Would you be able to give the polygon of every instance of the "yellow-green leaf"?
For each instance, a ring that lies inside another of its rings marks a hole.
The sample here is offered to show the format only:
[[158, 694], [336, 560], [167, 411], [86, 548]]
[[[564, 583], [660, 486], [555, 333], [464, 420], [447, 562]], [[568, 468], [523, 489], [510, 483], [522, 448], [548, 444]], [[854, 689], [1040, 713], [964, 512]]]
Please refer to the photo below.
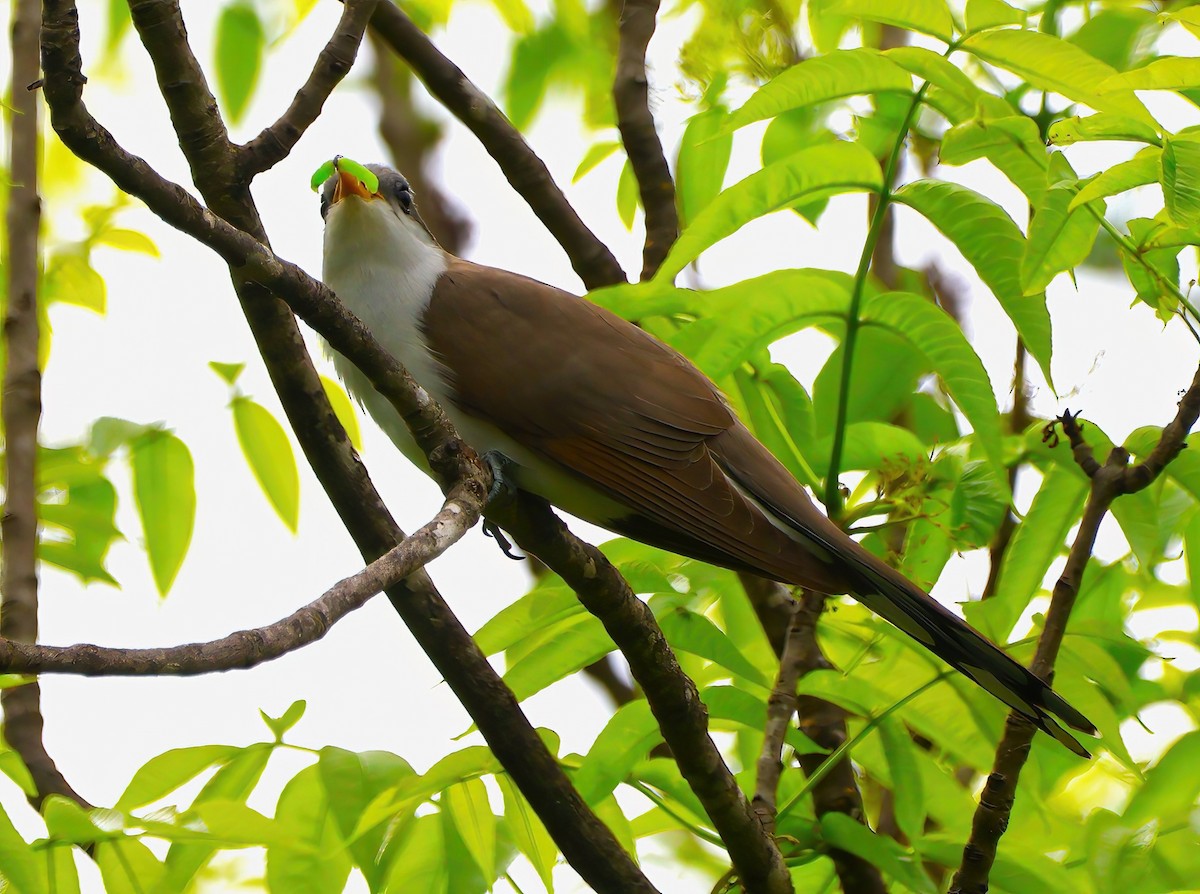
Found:
[[133, 230], [121, 228], [105, 228], [98, 233], [96, 237], [97, 242], [120, 250], [144, 254], [156, 258], [160, 257], [160, 253], [155, 243], [144, 233]]
[[231, 404], [236, 433], [244, 455], [264, 493], [280, 518], [293, 532], [297, 531], [299, 507], [299, 477], [293, 450], [284, 428], [268, 410], [247, 397], [235, 397]]
[[1024, 10], [1017, 9], [1002, 0], [968, 0], [965, 8], [964, 19], [967, 32], [971, 34], [1007, 25], [1024, 25], [1027, 14]]
[[217, 90], [229, 120], [237, 123], [245, 112], [259, 75], [265, 39], [263, 26], [253, 5], [245, 0], [237, 0], [222, 10], [217, 20], [215, 43], [215, 78]]
[[336, 416], [346, 432], [354, 448], [361, 452], [362, 446], [361, 430], [358, 420], [357, 412], [346, 390], [342, 385], [326, 376], [321, 375], [320, 380]]
[[491, 809], [484, 783], [479, 779], [468, 779], [451, 786], [442, 793], [441, 806], [450, 816], [469, 853], [487, 881], [494, 878], [496, 864], [496, 819]]
[[1064, 146], [1084, 141], [1105, 141], [1110, 140], [1143, 142], [1154, 145], [1161, 145], [1161, 140], [1156, 129], [1141, 121], [1108, 113], [1098, 113], [1090, 116], [1074, 116], [1054, 122], [1047, 131], [1048, 140], [1052, 145]]
[[903, 68], [877, 51], [869, 48], [856, 48], [844, 50], [836, 50], [825, 55], [813, 57], [789, 68], [757, 90], [742, 107], [731, 113], [724, 130], [732, 131], [755, 121], [773, 117], [787, 110], [850, 96], [887, 91], [912, 91], [912, 77]]
[[1162, 184], [1167, 212], [1172, 221], [1181, 226], [1187, 227], [1200, 224], [1200, 141], [1167, 139], [1164, 144], [1161, 160]]
[[1111, 75], [1099, 83], [1096, 92], [1106, 94], [1119, 91], [1144, 90], [1174, 90], [1200, 87], [1200, 58], [1190, 57], [1170, 57], [1156, 60], [1143, 67], [1126, 72]]
[[175, 579], [189, 547], [193, 531], [196, 503], [193, 462], [189, 449], [179, 438], [164, 430], [150, 430], [139, 437], [129, 446], [135, 501], [142, 524], [145, 542], [154, 579], [160, 595], [166, 595]]
[[668, 282], [706, 249], [735, 232], [751, 220], [798, 203], [847, 192], [876, 191], [883, 185], [878, 160], [860, 144], [838, 141], [801, 150], [754, 173], [723, 191], [710, 202], [674, 244], [654, 279]]
[[1117, 164], [1100, 173], [1080, 189], [1067, 208], [1072, 212], [1079, 206], [1100, 198], [1104, 198], [1140, 186], [1159, 182], [1161, 149], [1155, 147], [1147, 147], [1131, 160]]
[[859, 17], [931, 35], [947, 42], [953, 38], [953, 24], [949, 8], [943, 0], [837, 0], [829, 11], [836, 14]]

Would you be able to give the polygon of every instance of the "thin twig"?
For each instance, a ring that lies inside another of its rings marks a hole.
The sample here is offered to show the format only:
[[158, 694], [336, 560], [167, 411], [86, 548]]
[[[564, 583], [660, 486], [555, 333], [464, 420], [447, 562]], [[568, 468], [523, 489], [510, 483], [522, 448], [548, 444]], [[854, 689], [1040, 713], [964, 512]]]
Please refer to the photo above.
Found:
[[161, 648], [113, 648], [87, 644], [67, 646], [40, 646], [0, 639], [0, 673], [50, 673], [89, 676], [188, 676], [255, 667], [321, 639], [343, 617], [366, 604], [375, 595], [403, 580], [457, 542], [479, 520], [483, 502], [468, 488], [459, 487], [432, 520], [356, 574], [341, 581], [313, 601], [284, 618], [266, 626], [238, 631], [216, 640]]
[[763, 742], [756, 768], [757, 775], [752, 807], [768, 832], [774, 833], [778, 786], [782, 770], [782, 751], [786, 734], [796, 710], [797, 702], [796, 686], [800, 674], [803, 656], [803, 644], [800, 629], [802, 621], [798, 606], [794, 606], [780, 661], [779, 671], [768, 701]]
[[641, 279], [650, 279], [656, 272], [680, 232], [674, 184], [650, 108], [646, 59], [647, 47], [655, 29], [660, 0], [624, 0], [620, 17], [618, 54], [613, 89], [618, 129], [638, 187], [645, 216], [645, 238]]
[[339, 23], [330, 39], [319, 54], [311, 74], [282, 116], [239, 150], [243, 172], [250, 176], [268, 170], [287, 156], [308, 128], [319, 116], [326, 100], [352, 67], [363, 38], [368, 21], [378, 0], [346, 0]]
[[681, 772], [720, 834], [743, 886], [750, 893], [784, 894], [793, 890], [787, 868], [773, 838], [764, 830], [708, 733], [707, 711], [692, 680], [683, 672], [648, 606], [634, 595], [626, 581], [599, 550], [573, 536], [542, 500], [521, 493], [516, 503], [489, 504], [487, 515], [510, 533], [521, 548], [536, 555], [572, 588], [585, 608], [598, 618], [630, 664], [631, 672], [643, 690]]
[[[4, 470], [5, 500], [0, 532], [2, 551], [0, 558], [0, 636], [24, 643], [35, 643], [38, 635], [37, 520], [37, 458], [41, 400], [38, 307], [40, 200], [38, 192], [38, 95], [24, 88], [39, 77], [38, 57], [40, 12], [38, 0], [19, 0], [13, 7], [9, 174], [12, 184], [8, 193], [6, 271], [7, 302], [5, 314], [2, 420], [4, 435]], [[36, 792], [29, 798], [36, 808], [51, 794], [64, 795], [86, 806], [59, 771], [44, 746], [39, 685], [35, 683], [0, 692], [5, 738], [29, 769]]]
[[[1181, 400], [1176, 416], [1163, 430], [1157, 445], [1142, 462], [1129, 467], [1129, 452], [1122, 447], [1114, 447], [1102, 467], [1095, 459], [1076, 416], [1067, 411], [1057, 420], [1070, 440], [1075, 460], [1091, 479], [1089, 496], [1063, 572], [1054, 587], [1049, 608], [1030, 668], [1035, 675], [1050, 680], [1085, 569], [1091, 556], [1098, 529], [1114, 499], [1147, 487], [1186, 445], [1186, 437], [1200, 416], [1200, 369]], [[1027, 760], [1036, 728], [1015, 711], [1008, 716], [992, 769], [983, 789], [960, 866], [952, 882], [949, 894], [982, 894], [988, 890], [988, 880], [999, 842], [1009, 821], [1022, 768]]]
[[[386, 592], [391, 603], [479, 728], [495, 755], [521, 789], [573, 868], [597, 891], [650, 892], [656, 891], [603, 822], [587, 806], [521, 710], [519, 704], [422, 570]], [[368, 561], [390, 550], [404, 537], [377, 493], [330, 407], [290, 313], [269, 290], [234, 271], [235, 286], [275, 386], [302, 447], [344, 524]], [[161, 218], [213, 247], [223, 243], [222, 256], [236, 269], [235, 256], [255, 255], [269, 267], [280, 264], [261, 242], [229, 225], [195, 201], [187, 191], [161, 177], [142, 160], [126, 152], [83, 106], [78, 16], [73, 0], [44, 0], [43, 57], [47, 97], [55, 127], [71, 150], [105, 172], [125, 191], [143, 199]], [[247, 184], [230, 173], [231, 148], [226, 141], [210, 163], [192, 167], [199, 188], [218, 199], [237, 223], [258, 221]], [[329, 302], [351, 321], [337, 299], [289, 264], [280, 268], [294, 288], [314, 301]], [[191, 56], [182, 27], [171, 26], [176, 52]], [[188, 110], [184, 118], [205, 116], [204, 90], [192, 93], [200, 108]], [[338, 350], [361, 363], [365, 355], [344, 346]], [[389, 358], [381, 354], [375, 361], [387, 367]], [[421, 402], [417, 395], [409, 395], [414, 406]], [[221, 185], [234, 187], [217, 196]]]
[[371, 33], [373, 69], [369, 78], [379, 100], [378, 128], [381, 139], [387, 148], [392, 166], [404, 173], [419, 202], [423, 220], [440, 245], [452, 254], [461, 254], [471, 237], [472, 224], [459, 203], [446, 193], [433, 174], [430, 163], [443, 136], [444, 126], [419, 109], [413, 97], [417, 82], [412, 73], [382, 41], [377, 33]]
[[473, 133], [499, 166], [512, 187], [526, 202], [562, 247], [576, 272], [589, 289], [625, 281], [625, 275], [613, 254], [583, 222], [554, 182], [546, 166], [492, 101], [451, 61], [442, 54], [422, 31], [390, 0], [381, 0], [371, 19], [371, 26], [395, 53], [407, 62], [433, 95]]

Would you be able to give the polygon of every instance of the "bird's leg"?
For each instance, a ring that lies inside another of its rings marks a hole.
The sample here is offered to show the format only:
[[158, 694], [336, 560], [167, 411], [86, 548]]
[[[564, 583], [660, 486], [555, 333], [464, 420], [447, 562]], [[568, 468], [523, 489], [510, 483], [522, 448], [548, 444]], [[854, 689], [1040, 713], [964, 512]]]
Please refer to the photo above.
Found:
[[[487, 497], [489, 505], [495, 501], [509, 500], [515, 498], [517, 489], [510, 471], [516, 467], [514, 461], [500, 451], [490, 450], [481, 457], [491, 470], [493, 481]], [[513, 552], [513, 546], [497, 524], [485, 518], [482, 525], [482, 529], [486, 536], [492, 537], [507, 558], [519, 561], [526, 557]]]

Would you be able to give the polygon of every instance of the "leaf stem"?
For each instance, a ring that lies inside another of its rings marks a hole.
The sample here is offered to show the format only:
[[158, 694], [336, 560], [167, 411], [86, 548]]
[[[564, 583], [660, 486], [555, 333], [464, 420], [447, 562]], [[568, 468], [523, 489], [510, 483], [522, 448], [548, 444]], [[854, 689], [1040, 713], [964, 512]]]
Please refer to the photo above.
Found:
[[[842, 498], [839, 488], [839, 471], [844, 448], [848, 413], [848, 403], [854, 351], [861, 326], [860, 310], [865, 289], [867, 275], [875, 249], [881, 235], [893, 194], [893, 184], [899, 161], [913, 118], [930, 84], [926, 80], [914, 94], [900, 126], [886, 165], [882, 186], [859, 261], [846, 320], [846, 332], [843, 344], [843, 360], [839, 388], [838, 409], [825, 488], [824, 502], [829, 516], [835, 519], [841, 514]], [[951, 54], [957, 45], [951, 44], [945, 55]]]

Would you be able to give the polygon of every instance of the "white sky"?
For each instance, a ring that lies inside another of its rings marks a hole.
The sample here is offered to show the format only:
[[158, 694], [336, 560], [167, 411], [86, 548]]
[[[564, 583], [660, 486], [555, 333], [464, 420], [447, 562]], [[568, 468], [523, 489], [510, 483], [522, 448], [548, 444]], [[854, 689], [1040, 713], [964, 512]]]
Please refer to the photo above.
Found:
[[[283, 418], [218, 258], [139, 210], [122, 219], [157, 240], [162, 260], [99, 250], [94, 261], [109, 285], [109, 312], [104, 319], [66, 305], [54, 310], [54, 351], [45, 382], [44, 443], [78, 442], [90, 421], [106, 414], [143, 422], [165, 421], [191, 447], [196, 462], [198, 513], [192, 548], [168, 600], [158, 600], [136, 534], [139, 529], [131, 504], [122, 502], [117, 523], [132, 539], [114, 546], [108, 566], [124, 588], [83, 587], [52, 568], [43, 572], [42, 640], [55, 645], [86, 641], [118, 646], [155, 646], [210, 638], [277, 620], [361, 566], [360, 558], [307, 467], [301, 464], [302, 516], [294, 538], [273, 515], [239, 452], [227, 407], [228, 389], [206, 366], [209, 360], [249, 363], [238, 385]], [[47, 747], [75, 788], [96, 804], [111, 804], [142, 762], [171, 747], [211, 743], [247, 744], [268, 735], [257, 709], [279, 714], [296, 698], [308, 699], [308, 713], [289, 738], [301, 745], [394, 750], [421, 771], [442, 755], [477, 740], [450, 741], [471, 723], [384, 599], [379, 599], [338, 624], [322, 642], [257, 669], [200, 678], [127, 680], [48, 677], [42, 680]], [[1077, 292], [1063, 276], [1049, 290], [1056, 335], [1054, 371], [1061, 401], [1043, 385], [1034, 396], [1035, 413], [1081, 408], [1117, 441], [1138, 425], [1166, 423], [1195, 368], [1197, 347], [1180, 325], [1163, 328], [1143, 307], [1130, 310], [1127, 284], [1086, 272]], [[382, 158], [370, 95], [356, 87], [367, 69], [361, 63], [290, 158], [255, 182], [255, 194], [277, 252], [319, 275], [321, 223], [307, 179], [318, 164], [338, 152], [363, 161]], [[477, 228], [468, 256], [576, 290], [580, 287], [564, 255], [465, 128], [452, 122], [441, 160], [444, 186], [469, 210]], [[863, 233], [863, 199], [837, 200], [817, 233], [790, 214], [757, 221], [704, 256], [704, 281], [717, 285], [783, 266], [854, 267]], [[626, 233], [612, 203], [621, 161], [612, 158], [573, 188], [570, 178], [587, 145], [610, 136], [581, 133], [574, 103], [557, 100], [527, 135], [581, 214], [631, 272], [640, 269], [640, 229]], [[129, 148], [181, 183], [190, 183], [143, 53], [132, 40], [125, 48], [123, 84], [95, 77], [84, 93], [92, 112]], [[430, 568], [438, 587], [472, 631], [527, 588], [526, 572], [476, 531]], [[933, 255], [971, 286], [973, 337], [1003, 404], [1007, 400], [1014, 338], [1011, 326], [953, 249], [913, 214], [900, 217], [900, 252], [909, 263]], [[341, 6], [323, 1], [295, 36], [269, 57], [255, 102], [234, 137], [245, 140], [282, 110], [332, 28]], [[438, 43], [484, 91], [497, 98], [507, 59], [503, 28], [488, 6], [464, 4]], [[364, 460], [402, 526], [411, 532], [435, 512], [441, 495], [364, 419]], [[609, 715], [607, 700], [586, 684], [567, 680], [525, 702], [530, 719], [560, 732], [564, 751], [585, 752]], [[668, 19], [652, 43], [654, 105], [668, 146], [676, 146], [688, 110], [668, 81], [687, 21]], [[831, 350], [828, 339], [811, 331], [786, 340], [775, 354], [810, 382]], [[1001, 200], [1023, 226], [1024, 202], [1007, 182], [980, 163], [941, 172]], [[938, 592], [949, 602], [981, 588], [983, 565], [970, 558], [953, 561]], [[270, 813], [278, 786], [303, 765], [297, 755], [279, 754], [251, 805]], [[0, 801], [29, 836], [40, 827], [13, 785], [0, 780]], [[1111, 162], [1123, 148], [1082, 146], [1069, 153], [1080, 174]], [[645, 869], [663, 891], [697, 890], [671, 866], [650, 857]], [[194, 43], [204, 63], [212, 59], [205, 4], [188, 4]], [[756, 164], [758, 129], [738, 137], [730, 183]], [[84, 3], [85, 71], [95, 62], [101, 4]], [[1160, 738], [1139, 737], [1134, 754], [1156, 754], [1179, 727], [1164, 720]], [[1172, 107], [1162, 120], [1172, 127], [1196, 123], [1195, 110]], [[120, 462], [111, 468], [123, 496], [131, 494]], [[1118, 533], [1108, 530], [1104, 548], [1124, 553]], [[574, 890], [571, 871], [562, 867], [560, 891]], [[526, 892], [540, 889], [530, 874], [517, 874]], [[97, 202], [112, 196], [108, 185], [97, 179]], [[86, 891], [100, 888], [85, 860]]]

